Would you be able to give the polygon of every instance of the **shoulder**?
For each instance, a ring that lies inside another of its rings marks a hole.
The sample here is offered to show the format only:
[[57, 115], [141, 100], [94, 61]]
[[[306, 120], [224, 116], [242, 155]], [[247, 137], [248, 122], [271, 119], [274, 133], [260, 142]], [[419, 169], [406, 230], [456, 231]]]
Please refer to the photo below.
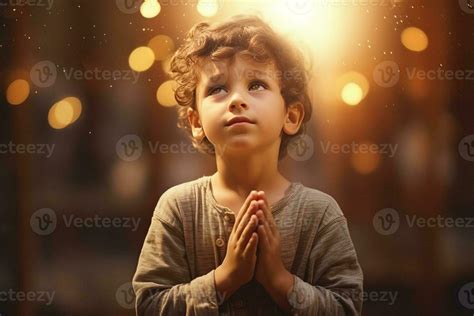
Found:
[[317, 226], [321, 228], [333, 221], [339, 219], [345, 219], [344, 215], [338, 203], [332, 196], [317, 189], [305, 186], [300, 184], [297, 196], [298, 203], [304, 210], [304, 216], [307, 218], [311, 218], [319, 222]]
[[175, 185], [165, 190], [159, 198], [154, 211], [154, 217], [173, 225], [182, 218], [184, 209], [195, 202], [198, 197], [201, 196], [200, 192], [204, 192], [206, 181], [206, 177], [203, 177]]

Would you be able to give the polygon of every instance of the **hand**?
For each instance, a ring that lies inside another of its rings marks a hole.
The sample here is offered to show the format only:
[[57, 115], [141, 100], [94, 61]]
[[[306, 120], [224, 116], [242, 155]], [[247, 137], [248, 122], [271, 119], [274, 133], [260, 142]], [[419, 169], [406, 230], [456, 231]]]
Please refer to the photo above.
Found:
[[227, 298], [235, 291], [243, 285], [249, 282], [253, 277], [257, 258], [256, 253], [258, 241], [258, 234], [255, 232], [258, 222], [257, 216], [255, 214], [258, 203], [254, 201], [257, 197], [257, 191], [252, 191], [247, 198], [239, 212], [229, 238], [226, 255], [221, 265], [215, 271], [216, 289]]
[[281, 259], [280, 239], [280, 235], [272, 214], [266, 197], [264, 191], [258, 191], [258, 209], [256, 213], [259, 221], [259, 224], [257, 229], [259, 242], [257, 250], [258, 256], [255, 273], [255, 279], [266, 288], [275, 286], [279, 281], [279, 277], [282, 277], [287, 271]]

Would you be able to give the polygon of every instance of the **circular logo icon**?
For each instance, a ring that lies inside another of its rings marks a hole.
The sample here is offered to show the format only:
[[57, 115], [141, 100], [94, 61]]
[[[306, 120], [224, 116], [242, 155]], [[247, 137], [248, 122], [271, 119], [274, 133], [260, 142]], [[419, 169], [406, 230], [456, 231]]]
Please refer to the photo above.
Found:
[[314, 295], [311, 289], [303, 285], [299, 287], [299, 281], [298, 283], [295, 279], [295, 283], [288, 293], [287, 298], [288, 296], [288, 301], [293, 308], [301, 310], [306, 308], [312, 304], [313, 299], [313, 295]]
[[458, 150], [462, 158], [468, 161], [474, 161], [474, 135], [468, 135], [463, 138], [460, 142], [458, 146]]
[[49, 87], [53, 85], [57, 78], [57, 70], [55, 65], [53, 62], [46, 60], [38, 62], [34, 65], [30, 71], [30, 78], [33, 83], [37, 86], [43, 88]]
[[472, 0], [458, 0], [460, 7], [463, 11], [469, 14], [474, 14], [474, 1]]
[[31, 215], [30, 220], [30, 225], [32, 229], [36, 234], [44, 236], [52, 233], [55, 231], [57, 224], [57, 218], [54, 210], [47, 208], [43, 208], [36, 211]]
[[309, 135], [303, 134], [291, 140], [288, 145], [287, 150], [288, 155], [293, 159], [297, 161], [305, 161], [309, 159], [313, 156], [314, 152], [314, 146], [313, 139]]
[[394, 233], [399, 229], [400, 223], [400, 218], [398, 212], [393, 209], [387, 208], [379, 211], [374, 215], [373, 220], [373, 224], [374, 228], [379, 234], [384, 235], [390, 235]]
[[229, 70], [227, 66], [226, 62], [219, 60], [209, 60], [211, 61], [207, 61], [202, 65], [201, 70], [205, 75], [206, 77], [211, 78], [212, 78], [211, 82], [223, 83], [227, 82], [228, 76], [229, 76], [228, 72]]
[[134, 161], [140, 158], [142, 154], [143, 150], [142, 139], [141, 141], [140, 137], [134, 134], [130, 134], [122, 137], [117, 141], [116, 146], [116, 152], [119, 158], [125, 161], [129, 162]]
[[305, 15], [309, 13], [313, 10], [314, 4], [314, 0], [287, 0], [285, 1], [287, 9], [294, 13], [300, 15]]
[[400, 78], [400, 69], [397, 63], [390, 61], [384, 61], [375, 66], [373, 73], [373, 77], [375, 82], [380, 86], [386, 88], [395, 86], [398, 82]]
[[459, 302], [466, 308], [469, 309], [474, 309], [474, 282], [471, 282], [466, 284], [459, 290], [458, 295]]
[[122, 307], [126, 309], [133, 309], [135, 305], [135, 293], [133, 289], [132, 282], [127, 282], [118, 287], [118, 288], [115, 295], [117, 303]]
[[120, 11], [126, 14], [133, 14], [139, 11], [140, 10], [140, 6], [142, 1], [138, 0], [116, 0], [116, 5]]

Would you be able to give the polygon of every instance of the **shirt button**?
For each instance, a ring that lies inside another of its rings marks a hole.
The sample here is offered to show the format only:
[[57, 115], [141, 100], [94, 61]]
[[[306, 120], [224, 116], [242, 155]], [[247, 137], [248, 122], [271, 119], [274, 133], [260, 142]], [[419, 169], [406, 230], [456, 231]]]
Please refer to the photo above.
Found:
[[225, 221], [229, 223], [233, 223], [234, 221], [233, 217], [229, 215], [225, 215], [224, 218]]
[[225, 242], [224, 241], [223, 239], [219, 237], [220, 238], [217, 238], [215, 243], [218, 248], [219, 246], [219, 248], [223, 246]]

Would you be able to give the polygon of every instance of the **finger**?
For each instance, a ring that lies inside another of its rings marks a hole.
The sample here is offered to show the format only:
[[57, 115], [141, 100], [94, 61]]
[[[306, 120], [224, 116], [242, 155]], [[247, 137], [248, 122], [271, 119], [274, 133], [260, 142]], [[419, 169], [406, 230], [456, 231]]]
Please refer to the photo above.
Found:
[[257, 247], [259, 238], [258, 237], [258, 233], [254, 232], [253, 232], [251, 237], [243, 253], [245, 257], [247, 257], [252, 254], [255, 254], [256, 252]]
[[249, 240], [255, 230], [256, 226], [258, 222], [256, 215], [252, 215], [248, 222], [247, 226], [246, 226], [244, 231], [239, 239], [237, 243], [237, 247], [239, 251], [243, 252], [248, 243]]
[[238, 225], [245, 214], [247, 209], [248, 209], [251, 202], [252, 201], [257, 197], [257, 191], [254, 190], [250, 192], [238, 213], [236, 217], [236, 219], [234, 227], [235, 227]]
[[271, 230], [268, 221], [264, 216], [262, 210], [258, 210], [257, 213], [257, 217], [258, 217], [260, 222], [259, 225], [259, 226], [263, 226], [264, 231], [269, 243], [269, 244], [273, 242], [274, 238], [273, 232]]
[[243, 232], [247, 225], [250, 218], [255, 212], [257, 207], [257, 203], [252, 201], [249, 206], [239, 223], [238, 225], [234, 225], [234, 227], [237, 226], [237, 228], [234, 234], [235, 236], [236, 240], [239, 240]]
[[259, 195], [260, 200], [258, 200], [258, 206], [264, 213], [267, 220], [272, 233], [275, 233], [276, 229], [276, 223], [271, 212], [268, 202], [265, 195], [263, 191], [260, 191], [258, 197]]
[[263, 246], [264, 248], [268, 248], [270, 244], [265, 227], [263, 226], [265, 225], [259, 225], [257, 229], [258, 234], [260, 242]]

